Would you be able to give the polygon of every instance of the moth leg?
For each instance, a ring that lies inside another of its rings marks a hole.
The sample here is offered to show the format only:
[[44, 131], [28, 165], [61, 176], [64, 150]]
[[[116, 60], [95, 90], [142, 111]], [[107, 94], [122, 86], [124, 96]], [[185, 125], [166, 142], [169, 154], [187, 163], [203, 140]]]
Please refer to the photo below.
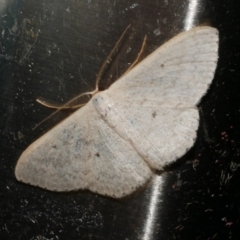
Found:
[[92, 97], [94, 93], [94, 90], [93, 92], [89, 92], [85, 93], [82, 94], [77, 96], [66, 103], [62, 105], [55, 104], [49, 103], [51, 102], [46, 101], [43, 99], [37, 99], [36, 101], [44, 106], [49, 108], [56, 109], [54, 112], [44, 119], [33, 128], [34, 129], [36, 128], [43, 123], [49, 119], [53, 116], [60, 111], [64, 109], [73, 109], [80, 108], [86, 105], [86, 103], [79, 104], [71, 106], [70, 104], [75, 101], [81, 97], [89, 95]]
[[77, 96], [72, 99], [64, 104], [51, 103], [51, 102], [42, 98], [40, 98], [36, 99], [36, 101], [46, 107], [58, 110], [71, 109], [75, 109], [83, 107], [85, 104], [86, 106], [86, 101], [85, 103], [75, 104], [71, 104], [73, 103], [79, 99], [85, 96], [88, 96], [88, 100], [96, 93], [93, 91], [91, 92], [87, 92]]

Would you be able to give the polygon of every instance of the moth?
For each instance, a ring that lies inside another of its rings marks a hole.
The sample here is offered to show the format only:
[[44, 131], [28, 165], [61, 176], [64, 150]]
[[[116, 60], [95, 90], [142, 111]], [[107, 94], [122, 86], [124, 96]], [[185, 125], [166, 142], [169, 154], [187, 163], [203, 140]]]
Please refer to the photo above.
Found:
[[107, 89], [94, 95], [88, 103], [30, 145], [22, 154], [16, 165], [15, 173], [18, 180], [42, 188], [57, 192], [85, 189], [115, 198], [120, 198], [130, 194], [143, 185], [149, 180], [156, 170], [161, 170], [167, 165], [175, 161], [186, 153], [194, 144], [199, 123], [199, 113], [196, 107], [202, 97], [207, 91], [213, 79], [218, 59], [218, 30], [211, 27], [205, 26], [195, 28], [181, 33], [164, 44], [125, 74]]

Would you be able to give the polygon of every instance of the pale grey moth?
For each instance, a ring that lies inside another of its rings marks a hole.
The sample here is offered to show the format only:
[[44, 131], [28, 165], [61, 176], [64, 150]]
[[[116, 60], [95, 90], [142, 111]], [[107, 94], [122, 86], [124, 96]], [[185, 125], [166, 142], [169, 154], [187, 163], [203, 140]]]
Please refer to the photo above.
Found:
[[110, 86], [110, 88], [93, 96], [91, 100], [85, 105], [29, 146], [22, 154], [16, 166], [15, 173], [18, 180], [33, 185], [53, 191], [68, 191], [82, 189], [87, 189], [94, 192], [116, 198], [120, 198], [133, 192], [148, 181], [155, 170], [162, 170], [166, 166], [185, 154], [187, 150], [194, 144], [199, 123], [199, 114], [196, 106], [207, 90], [213, 79], [218, 57], [218, 31], [214, 28], [205, 26], [191, 29], [176, 36], [157, 49], [140, 63]]

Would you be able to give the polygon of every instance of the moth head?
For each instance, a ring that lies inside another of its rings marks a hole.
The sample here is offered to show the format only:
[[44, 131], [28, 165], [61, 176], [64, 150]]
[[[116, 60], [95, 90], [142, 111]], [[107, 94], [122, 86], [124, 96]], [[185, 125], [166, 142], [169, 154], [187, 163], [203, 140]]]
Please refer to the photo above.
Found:
[[102, 117], [107, 117], [109, 114], [112, 108], [111, 105], [112, 105], [110, 99], [107, 95], [100, 93], [102, 94], [98, 94], [94, 96], [92, 100], [93, 102], [93, 104], [95, 108], [99, 113]]

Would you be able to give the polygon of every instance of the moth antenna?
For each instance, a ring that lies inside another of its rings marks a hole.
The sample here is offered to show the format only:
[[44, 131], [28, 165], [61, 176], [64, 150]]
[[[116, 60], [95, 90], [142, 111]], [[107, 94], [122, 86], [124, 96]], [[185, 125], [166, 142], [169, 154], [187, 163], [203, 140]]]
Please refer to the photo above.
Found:
[[143, 41], [142, 46], [139, 53], [138, 54], [136, 59], [135, 60], [126, 71], [122, 76], [126, 74], [128, 72], [141, 61], [142, 56], [146, 46], [147, 37], [145, 34]]
[[111, 51], [104, 62], [103, 63], [97, 75], [96, 82], [96, 90], [98, 90], [99, 84], [100, 81], [104, 72], [104, 71], [108, 65], [112, 62], [112, 57], [117, 49], [118, 49], [120, 44], [121, 44], [123, 38], [130, 27], [132, 25], [128, 25], [127, 27], [122, 34], [112, 50]]
[[37, 102], [46, 107], [54, 109], [58, 109], [56, 111], [51, 114], [46, 118], [36, 125], [33, 129], [37, 128], [40, 125], [47, 120], [53, 116], [61, 110], [66, 109], [75, 109], [83, 107], [86, 103], [72, 106], [68, 105], [71, 103], [85, 95], [91, 95], [91, 97], [95, 95], [95, 94], [99, 92], [99, 83], [101, 79], [105, 69], [112, 61], [112, 57], [119, 46], [121, 44], [122, 40], [127, 32], [131, 25], [128, 25], [127, 27], [122, 34], [112, 50], [111, 51], [104, 62], [103, 63], [97, 75], [95, 85], [95, 90], [91, 92], [87, 92], [77, 96], [69, 101], [63, 105], [59, 106], [52, 104], [45, 100], [39, 98], [35, 100], [37, 101]]

